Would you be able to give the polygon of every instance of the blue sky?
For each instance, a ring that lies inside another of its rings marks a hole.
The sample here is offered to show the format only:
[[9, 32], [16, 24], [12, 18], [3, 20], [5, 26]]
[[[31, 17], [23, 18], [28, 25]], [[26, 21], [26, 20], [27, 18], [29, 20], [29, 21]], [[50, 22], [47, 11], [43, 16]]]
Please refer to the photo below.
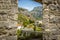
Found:
[[39, 3], [31, 0], [19, 0], [18, 3], [18, 7], [21, 7], [29, 10], [30, 11], [35, 7], [39, 6], [43, 6]]

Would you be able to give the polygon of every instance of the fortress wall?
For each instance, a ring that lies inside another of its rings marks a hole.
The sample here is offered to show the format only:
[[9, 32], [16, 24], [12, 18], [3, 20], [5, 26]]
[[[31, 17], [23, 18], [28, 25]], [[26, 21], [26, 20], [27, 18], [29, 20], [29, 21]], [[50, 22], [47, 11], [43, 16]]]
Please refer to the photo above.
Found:
[[[49, 37], [46, 37], [46, 40], [58, 40], [58, 38], [55, 35], [56, 35], [59, 37], [58, 35], [60, 35], [60, 0], [42, 0], [42, 3], [43, 3], [43, 24], [44, 24], [45, 31], [48, 31], [49, 32], [49, 35], [44, 35]], [[56, 37], [54, 38], [54, 36]], [[47, 33], [47, 32], [46, 32]], [[60, 39], [59, 40], [60, 40]]]

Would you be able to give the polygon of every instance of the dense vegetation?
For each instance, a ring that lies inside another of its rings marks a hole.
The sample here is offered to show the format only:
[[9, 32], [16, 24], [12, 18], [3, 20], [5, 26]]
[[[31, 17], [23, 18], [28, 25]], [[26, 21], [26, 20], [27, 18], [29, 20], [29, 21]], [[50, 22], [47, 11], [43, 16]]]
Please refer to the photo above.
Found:
[[19, 15], [18, 13], [18, 20], [19, 22], [17, 23], [21, 24], [22, 23], [24, 27], [25, 27], [30, 24], [34, 23], [34, 20], [32, 20], [25, 15], [20, 13]]
[[[38, 13], [39, 15], [37, 16], [32, 17], [33, 15], [30, 15], [31, 12], [28, 12], [28, 10], [22, 8], [19, 8], [19, 11], [20, 13], [18, 13], [18, 24], [22, 24], [24, 27], [23, 29], [25, 28], [29, 29], [32, 28], [33, 30], [32, 31], [35, 31], [31, 33], [30, 34], [28, 33], [30, 36], [27, 36], [26, 33], [22, 33], [22, 30], [20, 29], [17, 30], [17, 36], [18, 36], [18, 40], [20, 38], [21, 39], [21, 36], [23, 35], [22, 39], [26, 39], [27, 38], [29, 39], [29, 38], [32, 38], [32, 37], [37, 37], [37, 36], [41, 38], [42, 37], [42, 34], [41, 33], [37, 33], [37, 35], [35, 35], [35, 33], [37, 30], [38, 32], [42, 31], [43, 29], [41, 28], [42, 24], [35, 24], [37, 20], [35, 18], [37, 18], [38, 19], [39, 18], [39, 19], [42, 19], [40, 18], [40, 14], [39, 14], [40, 12]], [[34, 15], [36, 15], [36, 13], [35, 13], [37, 9], [35, 9], [33, 12]], [[39, 9], [40, 10], [40, 9]], [[38, 17], [38, 18], [37, 17]]]

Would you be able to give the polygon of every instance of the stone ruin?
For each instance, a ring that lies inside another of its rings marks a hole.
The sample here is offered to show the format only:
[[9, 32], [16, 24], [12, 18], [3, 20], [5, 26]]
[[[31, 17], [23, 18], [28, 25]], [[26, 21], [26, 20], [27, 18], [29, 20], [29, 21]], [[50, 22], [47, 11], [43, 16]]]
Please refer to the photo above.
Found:
[[43, 8], [43, 18], [44, 30], [45, 32], [43, 36], [43, 40], [60, 40], [60, 0], [42, 0]]
[[[46, 32], [43, 34], [43, 40], [60, 40], [60, 0], [43, 0], [41, 2], [43, 4], [43, 23], [44, 23], [44, 31]], [[18, 6], [17, 5], [18, 5], [18, 0], [0, 0], [0, 28], [2, 27], [8, 27], [9, 28], [9, 27], [16, 27], [17, 22], [16, 21], [17, 21], [17, 12], [18, 12]], [[2, 39], [0, 38], [0, 40], [7, 40], [3, 38]], [[1, 35], [1, 32], [0, 32], [0, 35]], [[15, 39], [12, 39], [12, 40], [15, 40]], [[5, 32], [3, 32], [5, 34]], [[0, 30], [1, 31], [1, 29]], [[10, 35], [12, 35], [10, 34]], [[1, 36], [0, 37], [1, 37]], [[11, 40], [11, 39], [10, 40]]]
[[11, 27], [9, 26], [15, 27], [16, 25], [17, 16], [18, 8], [18, 0], [0, 0], [0, 27], [5, 27], [3, 26]]
[[[12, 33], [10, 35], [15, 33], [13, 32], [17, 30], [14, 29], [15, 28], [17, 24], [17, 20], [18, 16], [17, 17], [18, 13], [17, 15], [18, 11], [18, 0], [0, 0], [0, 40], [4, 40], [3, 36], [1, 35], [5, 35], [6, 37], [6, 34], [9, 35], [9, 33]], [[13, 27], [13, 30], [12, 29]], [[11, 29], [11, 30], [10, 31], [10, 29]], [[8, 37], [9, 36], [7, 36], [7, 37]], [[6, 40], [6, 39], [5, 38], [5, 40]], [[12, 40], [13, 40], [13, 39], [12, 38]]]
[[43, 35], [43, 40], [60, 40], [60, 0], [36, 0], [34, 1], [40, 2], [43, 6], [43, 20], [44, 28], [43, 26], [44, 30]]

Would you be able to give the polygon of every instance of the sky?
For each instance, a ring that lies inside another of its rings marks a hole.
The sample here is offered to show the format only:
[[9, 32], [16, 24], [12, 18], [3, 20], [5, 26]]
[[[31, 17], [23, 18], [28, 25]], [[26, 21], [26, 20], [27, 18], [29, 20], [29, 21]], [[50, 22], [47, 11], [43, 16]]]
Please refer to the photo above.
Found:
[[39, 3], [31, 0], [19, 0], [18, 3], [18, 7], [24, 8], [29, 10], [30, 11], [34, 9], [32, 8], [39, 6], [43, 6]]

